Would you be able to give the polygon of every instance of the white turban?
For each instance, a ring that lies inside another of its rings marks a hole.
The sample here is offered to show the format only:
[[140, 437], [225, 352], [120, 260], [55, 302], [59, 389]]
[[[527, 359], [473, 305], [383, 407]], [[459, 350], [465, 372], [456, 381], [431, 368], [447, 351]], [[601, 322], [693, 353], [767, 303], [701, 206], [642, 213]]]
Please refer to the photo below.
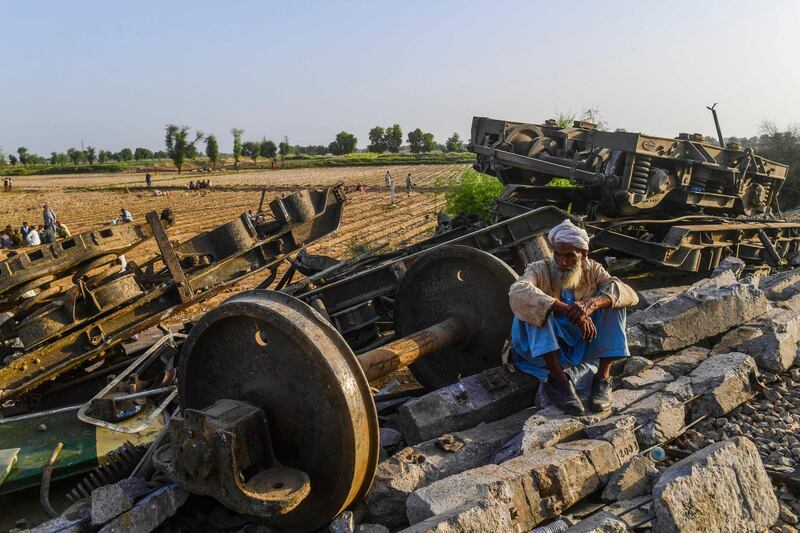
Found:
[[589, 247], [589, 236], [585, 230], [575, 225], [568, 219], [552, 228], [548, 234], [548, 239], [551, 245], [562, 244], [568, 244], [578, 249], [588, 251]]

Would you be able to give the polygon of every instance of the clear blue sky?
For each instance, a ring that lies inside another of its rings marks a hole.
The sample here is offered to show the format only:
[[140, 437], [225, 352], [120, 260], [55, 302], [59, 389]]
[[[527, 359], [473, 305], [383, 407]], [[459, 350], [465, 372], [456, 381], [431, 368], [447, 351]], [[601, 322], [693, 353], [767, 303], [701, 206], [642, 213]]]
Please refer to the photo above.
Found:
[[453, 130], [467, 136], [472, 115], [539, 122], [561, 111], [597, 106], [610, 126], [668, 136], [684, 131], [715, 133], [706, 105], [718, 101], [724, 135], [754, 135], [765, 117], [785, 126], [800, 123], [800, 2], [792, 0], [756, 3], [741, 1], [502, 2], [408, 1], [403, 2], [129, 1], [5, 0], [0, 6], [0, 145], [8, 153], [23, 145], [42, 156], [83, 143], [104, 149], [163, 147], [163, 126], [170, 121], [218, 135], [223, 150], [230, 150], [230, 128], [244, 128], [246, 140], [287, 136], [293, 144], [328, 144], [340, 129], [353, 132], [365, 147], [369, 127], [399, 122], [405, 132], [419, 127], [443, 141]]

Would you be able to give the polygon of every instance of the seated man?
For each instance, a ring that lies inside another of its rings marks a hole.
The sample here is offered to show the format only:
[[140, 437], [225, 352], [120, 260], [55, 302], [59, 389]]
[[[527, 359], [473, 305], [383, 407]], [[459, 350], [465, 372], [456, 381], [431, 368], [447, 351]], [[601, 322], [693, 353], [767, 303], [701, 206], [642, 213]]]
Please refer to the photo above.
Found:
[[566, 220], [549, 231], [548, 238], [553, 250], [553, 257], [529, 264], [524, 273], [509, 289], [510, 305], [515, 316], [512, 327], [511, 355], [516, 366], [522, 371], [536, 377], [541, 381], [544, 394], [565, 412], [578, 416], [584, 414], [584, 407], [565, 368], [584, 364], [591, 367], [599, 361], [599, 366], [591, 383], [590, 408], [595, 411], [607, 410], [611, 405], [610, 364], [614, 358], [628, 356], [625, 308], [636, 304], [639, 298], [633, 289], [608, 273], [598, 262], [588, 259], [589, 239], [586, 231]]

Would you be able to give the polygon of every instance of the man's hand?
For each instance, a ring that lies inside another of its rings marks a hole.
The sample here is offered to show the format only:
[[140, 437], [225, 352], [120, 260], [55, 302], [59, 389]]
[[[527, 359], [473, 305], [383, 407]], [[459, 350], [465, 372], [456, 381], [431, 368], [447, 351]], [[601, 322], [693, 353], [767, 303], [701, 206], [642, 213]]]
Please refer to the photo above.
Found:
[[588, 342], [593, 340], [597, 335], [597, 330], [595, 325], [588, 315], [578, 320], [576, 324], [580, 331], [582, 340]]
[[568, 305], [565, 313], [567, 317], [573, 324], [577, 324], [582, 320], [589, 317], [596, 308], [592, 299], [588, 300], [578, 301]]

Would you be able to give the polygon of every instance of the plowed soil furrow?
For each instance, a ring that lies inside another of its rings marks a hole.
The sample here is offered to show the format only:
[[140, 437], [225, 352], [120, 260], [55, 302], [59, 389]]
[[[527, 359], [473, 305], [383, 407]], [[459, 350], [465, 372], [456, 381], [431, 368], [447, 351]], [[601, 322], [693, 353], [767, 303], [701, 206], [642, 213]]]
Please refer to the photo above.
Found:
[[[310, 253], [326, 255], [339, 259], [348, 259], [356, 252], [354, 246], [372, 248], [387, 242], [386, 251], [417, 242], [431, 235], [436, 223], [436, 213], [444, 204], [441, 183], [461, 174], [467, 165], [412, 165], [388, 167], [365, 167], [245, 172], [210, 176], [215, 188], [207, 191], [178, 190], [173, 187], [204, 176], [198, 175], [160, 175], [155, 182], [155, 187], [170, 185], [167, 196], [156, 196], [143, 188], [143, 176], [113, 175], [27, 177], [15, 179], [16, 192], [0, 194], [0, 228], [8, 224], [17, 229], [23, 221], [41, 225], [42, 205], [46, 203], [55, 209], [59, 219], [68, 225], [73, 233], [101, 228], [118, 215], [121, 208], [129, 210], [138, 222], [143, 221], [145, 212], [170, 208], [175, 215], [175, 224], [167, 231], [172, 240], [182, 242], [201, 232], [209, 230], [234, 219], [249, 209], [256, 210], [260, 199], [260, 188], [267, 188], [265, 205], [274, 198], [305, 186], [319, 187], [343, 181], [348, 185], [365, 184], [368, 192], [350, 192], [342, 223], [338, 231], [309, 247]], [[214, 298], [184, 311], [176, 319], [198, 316], [235, 292], [255, 287], [266, 277], [265, 273], [248, 278]], [[149, 241], [125, 255], [128, 259], [141, 263], [158, 252], [154, 241]], [[384, 174], [388, 168], [396, 183], [396, 207], [389, 208], [389, 192], [384, 183]], [[405, 176], [409, 171], [417, 188], [410, 202], [405, 190]], [[283, 263], [279, 269], [279, 277], [289, 266]]]

